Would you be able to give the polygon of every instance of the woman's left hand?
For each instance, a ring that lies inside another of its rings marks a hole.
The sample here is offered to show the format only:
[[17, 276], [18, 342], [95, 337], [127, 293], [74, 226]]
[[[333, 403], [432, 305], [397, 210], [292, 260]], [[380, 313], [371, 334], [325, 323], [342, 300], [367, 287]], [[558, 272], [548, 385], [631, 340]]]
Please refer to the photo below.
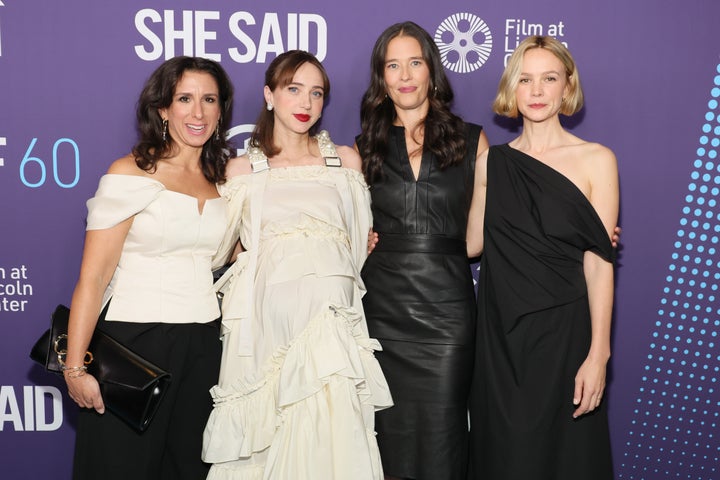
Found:
[[573, 404], [577, 407], [573, 414], [573, 418], [577, 418], [598, 408], [601, 403], [606, 383], [606, 361], [591, 359], [589, 356], [583, 363], [576, 374], [573, 400]]
[[612, 236], [611, 241], [613, 248], [617, 248], [619, 243], [620, 237], [622, 231], [621, 227], [617, 226], [616, 226], [613, 232]]

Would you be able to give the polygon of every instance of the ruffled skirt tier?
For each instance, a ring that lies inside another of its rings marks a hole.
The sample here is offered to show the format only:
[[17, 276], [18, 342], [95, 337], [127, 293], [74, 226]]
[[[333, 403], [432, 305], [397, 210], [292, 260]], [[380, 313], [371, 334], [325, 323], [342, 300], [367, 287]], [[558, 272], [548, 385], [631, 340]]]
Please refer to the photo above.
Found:
[[392, 402], [388, 387], [373, 352], [382, 349], [376, 340], [368, 338], [363, 327], [363, 318], [355, 309], [328, 304], [307, 325], [304, 331], [285, 347], [278, 348], [266, 366], [261, 380], [252, 384], [236, 381], [226, 388], [214, 387], [211, 392], [215, 402], [204, 436], [204, 460], [213, 464], [207, 480], [334, 479], [353, 480], [382, 479], [383, 475], [374, 430], [374, 412], [391, 406]]

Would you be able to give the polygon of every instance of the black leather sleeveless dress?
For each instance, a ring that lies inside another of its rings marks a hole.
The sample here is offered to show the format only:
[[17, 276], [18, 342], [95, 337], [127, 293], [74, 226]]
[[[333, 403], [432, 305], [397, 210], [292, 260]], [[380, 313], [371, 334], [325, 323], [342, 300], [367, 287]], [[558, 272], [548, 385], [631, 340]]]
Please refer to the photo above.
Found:
[[375, 231], [379, 232], [379, 243], [365, 264], [362, 274], [367, 290], [363, 301], [370, 335], [380, 341], [384, 350], [376, 354], [390, 387], [395, 406], [376, 414], [376, 427], [385, 475], [405, 478], [441, 480], [466, 478], [468, 439], [467, 406], [474, 354], [475, 322], [475, 295], [465, 242], [467, 219], [473, 188], [475, 158], [481, 126], [467, 124], [467, 152], [462, 163], [440, 170], [434, 154], [424, 151], [417, 181], [411, 170], [402, 127], [393, 127], [381, 179], [370, 186]]

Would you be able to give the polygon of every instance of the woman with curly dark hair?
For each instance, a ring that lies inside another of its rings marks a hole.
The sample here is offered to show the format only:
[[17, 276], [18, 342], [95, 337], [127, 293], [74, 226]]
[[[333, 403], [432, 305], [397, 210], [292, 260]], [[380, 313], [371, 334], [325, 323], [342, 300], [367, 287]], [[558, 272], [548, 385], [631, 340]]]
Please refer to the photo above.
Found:
[[410, 21], [389, 26], [378, 39], [372, 52], [370, 85], [364, 95], [361, 108], [361, 134], [355, 139], [372, 197], [374, 228], [380, 239], [361, 272], [368, 291], [363, 301], [371, 336], [380, 340], [384, 350], [377, 353], [396, 405], [377, 414], [378, 440], [386, 478], [443, 479], [465, 479], [467, 460], [467, 401], [472, 372], [475, 323], [475, 300], [465, 241], [469, 207], [472, 199], [475, 157], [489, 146], [481, 126], [464, 122], [449, 109], [454, 95], [443, 69], [437, 46], [426, 31]]
[[[226, 230], [226, 201], [220, 197], [215, 184], [223, 183], [229, 150], [226, 138], [233, 101], [233, 87], [218, 63], [201, 58], [177, 57], [164, 62], [148, 79], [138, 102], [137, 115], [140, 138], [131, 153], [115, 161], [101, 180], [95, 196], [88, 201], [87, 231], [80, 274], [72, 299], [64, 374], [70, 396], [82, 409], [78, 422], [74, 469], [74, 479], [205, 479], [209, 467], [201, 461], [202, 432], [212, 407], [208, 391], [217, 380], [221, 353], [218, 319], [220, 314], [213, 286], [211, 263]], [[151, 424], [141, 435], [106, 411], [98, 382], [83, 363], [94, 328], [100, 329], [172, 375], [171, 383]], [[106, 317], [97, 320], [102, 309]]]

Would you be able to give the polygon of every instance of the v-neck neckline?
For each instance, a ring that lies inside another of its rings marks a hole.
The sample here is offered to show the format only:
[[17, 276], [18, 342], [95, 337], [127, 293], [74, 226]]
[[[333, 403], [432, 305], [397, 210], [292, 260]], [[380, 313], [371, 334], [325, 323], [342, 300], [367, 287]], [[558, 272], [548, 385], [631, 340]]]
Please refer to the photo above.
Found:
[[397, 138], [396, 139], [399, 153], [403, 160], [403, 168], [409, 170], [409, 176], [414, 182], [416, 184], [425, 176], [427, 176], [427, 165], [428, 159], [426, 158], [427, 152], [425, 148], [422, 148], [417, 178], [415, 175], [410, 159], [410, 155], [407, 147], [407, 143], [405, 137], [405, 127], [397, 125], [392, 126], [396, 129]]

